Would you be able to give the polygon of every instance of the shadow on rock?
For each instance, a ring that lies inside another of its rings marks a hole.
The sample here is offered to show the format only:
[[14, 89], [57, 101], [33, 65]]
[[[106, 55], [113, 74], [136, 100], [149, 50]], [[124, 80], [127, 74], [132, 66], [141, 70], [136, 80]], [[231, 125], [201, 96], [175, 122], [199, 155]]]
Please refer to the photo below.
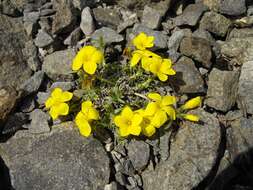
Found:
[[15, 190], [11, 185], [11, 181], [10, 177], [9, 170], [2, 158], [0, 156], [0, 189], [3, 190]]

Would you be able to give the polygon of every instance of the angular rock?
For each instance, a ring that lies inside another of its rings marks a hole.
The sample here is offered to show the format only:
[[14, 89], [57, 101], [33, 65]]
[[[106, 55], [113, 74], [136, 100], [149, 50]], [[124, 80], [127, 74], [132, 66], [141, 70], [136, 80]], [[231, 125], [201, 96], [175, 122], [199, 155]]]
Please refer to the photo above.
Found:
[[217, 12], [218, 12], [220, 4], [220, 0], [196, 0], [195, 2], [199, 1], [198, 2], [198, 3], [202, 3], [206, 6], [211, 10]]
[[154, 9], [146, 5], [144, 8], [143, 14], [142, 17], [142, 24], [152, 29], [157, 29], [160, 25], [162, 17], [162, 15]]
[[93, 7], [97, 5], [98, 1], [101, 1], [99, 0], [73, 0], [72, 2], [75, 8], [80, 9], [78, 10], [83, 10], [83, 8], [88, 7]]
[[117, 183], [114, 181], [112, 182], [111, 183], [106, 185], [104, 189], [105, 190], [123, 190], [123, 187], [122, 187]]
[[168, 41], [168, 49], [171, 50], [175, 51], [175, 53], [178, 49], [183, 38], [186, 36], [190, 37], [192, 35], [190, 30], [186, 29], [182, 30], [180, 30], [173, 32]]
[[74, 126], [73, 122], [67, 122], [53, 127], [52, 131], [48, 133], [36, 135], [30, 134], [26, 131], [20, 131], [5, 143], [1, 143], [0, 147], [6, 154], [1, 155], [9, 169], [13, 188], [18, 189], [56, 190], [69, 189], [78, 189], [91, 190], [89, 189], [103, 190], [104, 186], [109, 182], [110, 171], [109, 166], [109, 159], [102, 145], [96, 140], [92, 138], [83, 138]]
[[231, 109], [234, 105], [236, 101], [238, 93], [238, 85], [240, 73], [239, 71], [222, 71], [215, 68], [213, 68], [213, 69], [209, 75], [208, 87], [207, 94], [206, 104], [211, 107], [221, 111], [225, 112]]
[[124, 40], [123, 36], [119, 34], [114, 30], [110, 28], [106, 27], [103, 27], [99, 29], [94, 32], [91, 37], [92, 39], [93, 40], [99, 42], [102, 36], [102, 38], [104, 43], [107, 44], [122, 42]]
[[200, 117], [204, 124], [202, 125], [190, 122], [184, 122], [182, 127], [180, 127], [178, 132], [170, 146], [170, 155], [168, 159], [157, 164], [154, 171], [149, 170], [145, 170], [142, 174], [144, 184], [142, 189], [149, 190], [165, 190], [163, 189], [174, 190], [174, 189], [187, 190], [192, 189], [198, 185], [211, 171], [216, 161], [218, 154], [217, 152], [220, 145], [221, 138], [221, 134], [218, 119], [211, 114], [201, 109], [196, 112]]
[[131, 161], [135, 169], [139, 171], [145, 168], [145, 167], [148, 163], [150, 155], [150, 151], [149, 146], [148, 144], [142, 141], [136, 141], [132, 140], [129, 144], [127, 148], [128, 150], [128, 154], [129, 158]]
[[31, 76], [31, 69], [27, 66], [24, 55], [22, 51], [24, 47], [27, 40], [27, 36], [26, 35], [22, 24], [22, 20], [15, 18], [11, 18], [0, 14], [0, 24], [1, 22], [0, 29], [1, 32], [0, 39], [0, 88], [4, 86], [9, 86], [18, 87], [26, 80]]
[[81, 22], [80, 27], [83, 33], [87, 36], [91, 35], [93, 33], [95, 29], [95, 25], [91, 11], [92, 10], [88, 7], [87, 7], [83, 9], [81, 15]]
[[82, 35], [82, 32], [79, 26], [78, 28], [77, 28], [72, 32], [71, 33], [64, 41], [64, 43], [65, 45], [76, 46]]
[[73, 59], [75, 56], [75, 52], [71, 49], [67, 49], [65, 50], [57, 51], [49, 55], [48, 55], [44, 58], [44, 62], [42, 66], [42, 70], [46, 73], [47, 76], [55, 81], [60, 80], [64, 80], [62, 81], [74, 79], [73, 78], [71, 66]]
[[21, 112], [26, 113], [28, 113], [34, 110], [36, 106], [35, 104], [34, 97], [30, 96], [27, 97], [23, 99], [22, 100], [22, 101], [19, 108]]
[[138, 22], [138, 18], [136, 13], [132, 13], [126, 12], [129, 13], [125, 15], [125, 19], [123, 16], [123, 20], [117, 27], [117, 32], [120, 33], [126, 29], [127, 28], [134, 25], [134, 24]]
[[207, 11], [208, 8], [204, 5], [201, 3], [197, 3], [195, 4], [191, 4], [186, 7], [183, 12], [180, 16], [178, 16], [174, 19], [173, 20], [176, 26], [187, 25], [191, 26], [195, 26], [197, 24], [201, 17], [204, 12]]
[[24, 48], [23, 52], [27, 60], [28, 65], [31, 70], [34, 71], [38, 71], [40, 69], [41, 65], [38, 55], [38, 51], [35, 45], [31, 39], [30, 41], [26, 42], [25, 45], [25, 50]]
[[194, 62], [189, 58], [185, 57], [181, 57], [175, 64], [172, 68], [176, 71], [176, 75], [172, 76], [171, 79], [171, 83], [173, 87], [177, 92], [182, 93], [200, 93], [205, 92], [204, 83], [204, 82], [199, 72], [195, 66]]
[[40, 30], [37, 35], [34, 42], [35, 42], [35, 45], [41, 48], [47, 47], [47, 46], [51, 45], [54, 41], [53, 37], [47, 32], [43, 30]]
[[18, 97], [18, 95], [15, 89], [11, 87], [5, 87], [0, 89], [0, 124], [5, 120], [8, 115], [12, 110], [14, 107], [16, 103], [16, 101]]
[[239, 81], [239, 92], [240, 98], [242, 98], [243, 103], [246, 107], [247, 114], [248, 113], [253, 114], [253, 61], [249, 61], [249, 62], [244, 63], [241, 70], [241, 73]]
[[39, 71], [35, 73], [34, 74], [31, 78], [27, 80], [21, 85], [20, 89], [17, 90], [22, 91], [22, 95], [23, 97], [31, 94], [37, 92], [43, 81], [44, 77], [44, 73], [43, 71]]
[[116, 9], [102, 8], [94, 8], [93, 11], [95, 20], [97, 21], [100, 26], [103, 26], [111, 28], [115, 30], [116, 30], [118, 25], [122, 22], [122, 20], [119, 13]]
[[231, 159], [231, 161], [234, 161], [236, 157], [243, 153], [245, 153], [252, 147], [253, 143], [252, 134], [253, 136], [253, 119], [251, 118], [248, 119], [246, 118], [241, 117], [241, 118], [235, 120], [231, 122], [231, 128], [230, 126], [227, 130], [228, 148], [228, 149]]
[[211, 42], [211, 44], [215, 43], [215, 40], [209, 32], [205, 30], [199, 29], [197, 30], [195, 30], [192, 35], [193, 37], [205, 39], [210, 42]]
[[211, 47], [210, 42], [206, 40], [201, 38], [191, 37], [186, 37], [181, 41], [180, 48], [180, 52], [185, 55], [188, 56], [201, 63], [204, 67], [209, 68], [210, 68], [212, 64], [211, 61], [212, 55], [212, 51]]
[[246, 4], [245, 0], [224, 0], [220, 1], [220, 7], [219, 11], [223, 14], [235, 16], [241, 15], [246, 13]]
[[253, 37], [244, 37], [240, 38], [233, 38], [228, 41], [220, 43], [221, 47], [221, 54], [233, 63], [239, 65], [241, 65], [246, 62], [253, 60]]
[[19, 10], [18, 10], [12, 2], [11, 0], [2, 0], [0, 3], [0, 13], [3, 14], [10, 16], [15, 17], [22, 15]]
[[253, 37], [253, 30], [250, 28], [244, 28], [240, 29], [234, 28], [230, 33], [227, 40], [229, 40], [233, 38], [240, 38]]
[[59, 88], [60, 88], [65, 91], [68, 91], [74, 88], [75, 87], [75, 83], [73, 82], [55, 82], [50, 86], [49, 91], [52, 91], [53, 89], [58, 87]]
[[154, 48], [159, 49], [163, 49], [167, 47], [167, 45], [168, 37], [164, 34], [162, 32], [153, 30], [143, 25], [139, 24], [135, 24], [132, 31], [133, 35], [131, 38], [131, 39], [133, 38], [141, 32], [143, 32], [147, 34], [148, 35], [153, 36], [155, 37], [154, 44]]
[[34, 134], [38, 134], [43, 133], [50, 132], [50, 128], [48, 122], [50, 119], [49, 115], [45, 113], [41, 110], [39, 109], [35, 109], [30, 113], [30, 117], [31, 123], [28, 127], [30, 133]]
[[37, 102], [39, 105], [43, 105], [49, 97], [50, 95], [50, 93], [48, 92], [38, 92], [36, 98], [35, 98]]
[[77, 19], [75, 14], [74, 7], [72, 3], [72, 1], [66, 0], [54, 0], [53, 2], [53, 6], [56, 11], [56, 13], [54, 16], [53, 22], [52, 25], [52, 32], [55, 34], [61, 33], [65, 33], [69, 32], [73, 30]]
[[4, 125], [1, 133], [4, 134], [13, 133], [22, 128], [28, 123], [28, 115], [24, 113], [20, 112], [16, 113], [9, 116]]
[[214, 12], [206, 12], [203, 16], [200, 22], [200, 28], [208, 31], [218, 36], [224, 37], [225, 36], [226, 36], [228, 30], [231, 25], [231, 21], [222, 15]]

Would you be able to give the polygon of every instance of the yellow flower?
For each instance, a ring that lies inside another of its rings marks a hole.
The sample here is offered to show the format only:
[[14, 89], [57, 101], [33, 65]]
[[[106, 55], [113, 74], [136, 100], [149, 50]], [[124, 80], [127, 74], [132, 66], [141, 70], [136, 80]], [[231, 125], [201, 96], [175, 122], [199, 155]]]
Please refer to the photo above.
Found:
[[49, 113], [53, 120], [57, 119], [60, 115], [67, 115], [69, 112], [69, 107], [67, 103], [64, 103], [71, 100], [73, 96], [73, 94], [69, 92], [65, 91], [65, 92], [61, 90], [63, 89], [57, 88], [55, 88], [52, 92], [50, 97], [49, 97], [45, 103], [46, 108], [51, 110], [49, 112]]
[[130, 61], [130, 66], [132, 67], [136, 65], [141, 61], [142, 65], [142, 66], [145, 70], [149, 71], [149, 65], [150, 61], [149, 58], [156, 57], [161, 57], [156, 54], [148, 50], [136, 50], [134, 51], [133, 51], [131, 60]]
[[142, 121], [143, 118], [142, 117], [139, 113], [133, 112], [130, 107], [126, 106], [119, 115], [115, 116], [114, 121], [115, 125], [119, 128], [119, 132], [120, 136], [125, 137], [131, 134], [132, 135], [139, 136], [141, 131], [141, 127], [140, 125]]
[[136, 48], [140, 50], [145, 50], [146, 48], [150, 48], [154, 46], [154, 36], [148, 36], [143, 32], [140, 33], [140, 34], [136, 36], [133, 40], [133, 43]]
[[184, 114], [182, 115], [184, 119], [186, 119], [190, 121], [197, 122], [199, 121], [199, 117], [197, 115], [189, 114]]
[[81, 111], [78, 113], [75, 119], [75, 122], [77, 125], [82, 136], [88, 137], [91, 133], [91, 129], [90, 122], [94, 120], [98, 120], [99, 118], [99, 114], [95, 108], [94, 107], [91, 101], [86, 101], [82, 103]]
[[156, 128], [160, 128], [167, 120], [167, 116], [165, 112], [161, 111], [160, 111], [153, 116], [146, 115], [145, 110], [141, 109], [136, 111], [138, 113], [143, 117], [143, 119], [140, 125], [142, 129], [142, 132], [145, 136], [150, 137], [154, 135], [156, 131]]
[[176, 98], [173, 96], [163, 96], [163, 97], [157, 93], [149, 93], [148, 96], [151, 100], [154, 100], [148, 104], [145, 110], [145, 114], [150, 116], [159, 117], [160, 112], [165, 112], [171, 118], [169, 119], [175, 120], [176, 118], [176, 113], [174, 108], [173, 107], [173, 106], [176, 102]]
[[172, 66], [172, 64], [170, 59], [164, 59], [157, 57], [153, 57], [152, 64], [150, 64], [150, 70], [153, 74], [157, 75], [160, 80], [162, 81], [166, 81], [168, 78], [167, 74], [168, 75], [174, 75], [177, 73], [171, 68]]
[[97, 68], [97, 64], [98, 64], [102, 63], [103, 59], [103, 55], [101, 51], [92, 46], [85, 46], [79, 51], [73, 61], [72, 66], [72, 70], [76, 71], [80, 69], [83, 66], [84, 71], [91, 75], [94, 74]]
[[183, 105], [179, 108], [182, 110], [187, 110], [195, 108], [201, 106], [201, 100], [200, 96], [193, 98], [189, 100]]

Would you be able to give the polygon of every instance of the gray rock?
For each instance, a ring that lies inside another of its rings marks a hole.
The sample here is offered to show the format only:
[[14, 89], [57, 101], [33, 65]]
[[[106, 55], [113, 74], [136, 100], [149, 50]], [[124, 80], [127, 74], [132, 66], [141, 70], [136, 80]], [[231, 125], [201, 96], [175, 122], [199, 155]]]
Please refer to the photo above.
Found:
[[191, 4], [186, 7], [183, 12], [180, 16], [178, 16], [174, 19], [173, 20], [176, 26], [187, 25], [191, 26], [195, 26], [197, 24], [201, 17], [204, 12], [207, 11], [208, 8], [204, 5], [202, 3], [198, 3], [196, 4]]
[[105, 185], [104, 190], [122, 190], [124, 189], [120, 187], [119, 184], [114, 181], [109, 184]]
[[174, 32], [173, 32], [168, 41], [168, 49], [171, 50], [175, 51], [175, 53], [178, 49], [182, 40], [185, 36], [189, 36], [190, 38], [191, 34], [191, 31], [187, 29], [182, 29], [184, 30], [178, 30]]
[[220, 7], [219, 11], [223, 14], [235, 16], [241, 15], [246, 13], [246, 4], [245, 0], [224, 0], [220, 1]]
[[48, 92], [38, 92], [36, 98], [36, 100], [39, 105], [43, 105], [49, 97], [50, 95], [50, 93]]
[[53, 6], [56, 11], [56, 13], [54, 16], [53, 22], [52, 25], [52, 32], [55, 34], [61, 33], [65, 33], [69, 32], [73, 30], [76, 23], [77, 18], [76, 17], [74, 7], [72, 3], [72, 1], [60, 0], [54, 0], [53, 2]]
[[49, 115], [45, 113], [41, 110], [39, 109], [35, 109], [30, 113], [30, 117], [31, 123], [28, 128], [30, 133], [35, 134], [45, 133], [50, 132], [50, 128], [48, 122], [50, 119]]
[[185, 57], [181, 57], [175, 64], [173, 67], [176, 72], [176, 75], [171, 77], [170, 80], [173, 87], [177, 92], [182, 93], [200, 93], [205, 92], [204, 83], [204, 82], [198, 70], [195, 66], [194, 62], [189, 58]]
[[14, 17], [20, 16], [21, 14], [19, 10], [17, 8], [12, 2], [11, 0], [2, 0], [0, 3], [0, 13], [3, 14]]
[[82, 35], [82, 32], [79, 26], [78, 28], [77, 28], [73, 31], [71, 33], [64, 41], [64, 43], [65, 45], [76, 46]]
[[247, 16], [249, 16], [253, 15], [253, 5], [249, 6], [248, 5]]
[[129, 144], [127, 148], [128, 150], [128, 154], [129, 158], [131, 161], [135, 169], [141, 171], [139, 170], [143, 170], [148, 163], [149, 159], [150, 153], [149, 145], [142, 141], [140, 141], [132, 140]]
[[89, 7], [93, 7], [97, 5], [97, 3], [102, 2], [104, 1], [102, 0], [103, 1], [99, 0], [74, 0], [72, 1], [74, 6], [74, 7], [80, 10], [81, 10], [86, 7], [88, 6]]
[[51, 91], [55, 88], [58, 88], [56, 87], [60, 88], [65, 91], [68, 91], [74, 88], [75, 84], [74, 82], [54, 82], [49, 89], [49, 91]]
[[105, 185], [109, 182], [110, 171], [109, 164], [109, 159], [102, 145], [98, 141], [93, 138], [85, 138], [80, 135], [77, 128], [74, 126], [73, 122], [67, 122], [53, 127], [51, 133], [39, 134], [35, 135], [31, 134], [26, 131], [20, 131], [5, 143], [1, 143], [0, 147], [6, 154], [1, 155], [9, 169], [13, 188], [18, 189], [57, 190], [68, 189], [78, 189], [89, 190], [94, 189], [99, 190], [103, 190]]
[[156, 29], [159, 28], [161, 22], [162, 16], [161, 14], [154, 9], [146, 5], [144, 8], [143, 14], [142, 17], [142, 24], [152, 29]]
[[44, 77], [44, 73], [43, 71], [39, 71], [35, 73], [34, 74], [31, 78], [27, 80], [21, 85], [20, 89], [17, 90], [22, 91], [22, 95], [23, 97], [31, 94], [37, 92], [43, 81]]
[[39, 30], [39, 31], [34, 41], [36, 46], [40, 47], [41, 48], [47, 47], [47, 46], [51, 45], [54, 41], [53, 37], [47, 32], [43, 30]]
[[29, 78], [32, 73], [25, 60], [25, 57], [22, 50], [25, 46], [25, 42], [28, 41], [22, 23], [22, 19], [18, 18], [11, 18], [0, 14], [0, 24], [1, 22], [0, 29], [1, 32], [0, 39], [0, 88], [4, 86], [12, 86], [16, 88], [20, 86], [23, 82]]
[[221, 48], [221, 52], [222, 56], [226, 57], [231, 62], [236, 65], [241, 65], [246, 62], [253, 60], [253, 37], [245, 37], [240, 38], [233, 38], [228, 41], [220, 43]]
[[216, 162], [217, 156], [217, 151], [220, 145], [221, 138], [221, 134], [218, 119], [211, 114], [204, 111], [201, 109], [193, 113], [198, 114], [205, 125], [201, 125], [191, 122], [184, 122], [180, 128], [173, 142], [171, 142], [170, 149], [170, 156], [167, 161], [162, 161], [156, 165], [155, 171], [149, 170], [145, 170], [142, 174], [144, 184], [142, 189], [149, 190], [165, 190], [163, 189], [172, 190], [178, 189], [183, 190], [188, 190], [193, 188], [197, 186], [209, 173]]
[[132, 31], [133, 36], [129, 38], [132, 39], [141, 32], [143, 32], [147, 34], [148, 35], [153, 36], [155, 37], [154, 44], [154, 48], [158, 49], [162, 49], [167, 48], [167, 44], [168, 38], [166, 35], [159, 31], [153, 30], [140, 24], [135, 24]]
[[81, 15], [81, 22], [80, 27], [83, 33], [87, 36], [91, 35], [93, 33], [95, 29], [95, 25], [91, 11], [92, 10], [88, 7], [87, 7], [83, 9]]
[[42, 66], [42, 70], [46, 73], [47, 76], [55, 81], [60, 80], [64, 80], [62, 81], [74, 79], [73, 78], [71, 67], [72, 61], [75, 56], [75, 52], [71, 49], [67, 49], [65, 50], [57, 51], [49, 55], [48, 55], [44, 58], [44, 62]]
[[211, 60], [212, 56], [212, 51], [211, 47], [210, 42], [206, 40], [201, 38], [191, 37], [186, 37], [181, 41], [180, 48], [180, 52], [185, 55], [188, 56], [201, 63], [204, 67], [209, 68], [210, 68], [212, 64]]
[[25, 43], [25, 48], [23, 52], [27, 60], [28, 65], [30, 69], [34, 71], [38, 71], [40, 69], [41, 65], [38, 55], [38, 51], [36, 46], [35, 45], [32, 40], [29, 41]]
[[102, 38], [104, 43], [107, 44], [122, 42], [124, 40], [123, 36], [119, 34], [114, 30], [110, 28], [106, 27], [103, 27], [99, 29], [94, 32], [91, 37], [93, 41], [100, 42], [98, 41]]
[[224, 37], [225, 36], [226, 36], [228, 30], [231, 25], [231, 21], [222, 15], [214, 12], [206, 12], [202, 18], [200, 22], [200, 28], [208, 31], [218, 36]]
[[115, 177], [115, 179], [120, 185], [125, 186], [127, 183], [126, 177], [120, 172], [116, 172]]
[[119, 13], [116, 9], [104, 8], [95, 8], [93, 9], [94, 17], [95, 19], [100, 26], [110, 27], [111, 28], [115, 30], [117, 29], [117, 27], [122, 21], [121, 17]]
[[128, 17], [124, 19], [117, 27], [117, 32], [120, 33], [126, 29], [127, 28], [132, 26], [136, 23], [138, 22], [138, 18], [136, 13], [133, 13], [133, 14], [126, 16]]
[[52, 9], [44, 9], [40, 11], [40, 16], [42, 17], [45, 16], [43, 17], [47, 16], [50, 16], [56, 13], [56, 11]]
[[26, 22], [33, 23], [37, 23], [39, 19], [40, 13], [38, 12], [24, 12], [23, 21]]
[[241, 73], [239, 81], [239, 94], [242, 99], [243, 102], [246, 107], [246, 111], [251, 114], [253, 114], [253, 61], [251, 61], [244, 63], [242, 66]]
[[12, 110], [14, 107], [16, 103], [17, 98], [18, 100], [18, 95], [15, 89], [11, 87], [3, 87], [5, 88], [0, 88], [0, 124], [6, 119], [8, 115]]
[[228, 40], [229, 40], [233, 38], [242, 38], [253, 37], [253, 30], [250, 28], [239, 28], [241, 29], [234, 28], [229, 34], [227, 41]]
[[28, 123], [28, 115], [24, 113], [20, 112], [10, 115], [6, 121], [4, 127], [3, 125], [2, 134], [4, 134], [13, 133], [22, 128], [23, 128], [26, 123]]
[[195, 0], [195, 2], [202, 3], [206, 6], [211, 10], [217, 12], [218, 12], [220, 4], [220, 0]]
[[231, 161], [234, 161], [236, 157], [243, 153], [245, 153], [252, 147], [253, 143], [252, 137], [253, 133], [253, 119], [251, 118], [248, 119], [246, 118], [241, 117], [241, 118], [234, 120], [231, 123], [231, 127], [227, 129], [228, 150], [230, 157]]
[[200, 38], [204, 39], [210, 42], [211, 42], [211, 44], [215, 43], [215, 40], [209, 32], [205, 30], [199, 29], [198, 29], [194, 31], [192, 35], [193, 37]]
[[214, 68], [209, 75], [208, 87], [206, 103], [209, 106], [218, 110], [226, 112], [227, 111], [231, 109], [234, 105], [235, 104], [238, 93], [238, 85], [240, 73], [239, 71], [222, 71], [215, 68]]

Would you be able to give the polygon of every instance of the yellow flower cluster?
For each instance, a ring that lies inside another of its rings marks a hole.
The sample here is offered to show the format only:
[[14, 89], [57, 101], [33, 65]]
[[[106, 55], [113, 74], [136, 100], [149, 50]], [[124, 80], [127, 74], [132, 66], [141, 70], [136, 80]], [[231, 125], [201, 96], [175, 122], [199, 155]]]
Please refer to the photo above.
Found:
[[178, 109], [175, 109], [176, 103], [176, 98], [173, 96], [162, 96], [157, 93], [148, 93], [148, 97], [150, 101], [145, 109], [141, 109], [134, 111], [128, 106], [124, 107], [120, 114], [114, 117], [114, 124], [118, 127], [119, 131], [119, 136], [126, 137], [130, 135], [138, 136], [142, 134], [148, 137], [154, 136], [156, 129], [164, 125], [168, 121], [172, 121], [179, 117], [192, 121], [198, 121], [199, 119], [197, 115], [183, 113], [187, 110], [195, 108], [201, 105], [201, 101], [200, 96], [190, 100], [185, 104]]
[[136, 66], [140, 61], [142, 67], [145, 71], [150, 72], [157, 76], [161, 81], [167, 81], [168, 77], [168, 75], [175, 75], [176, 72], [172, 69], [172, 63], [170, 59], [164, 59], [160, 56], [145, 48], [150, 48], [154, 46], [154, 37], [152, 36], [148, 36], [144, 33], [142, 32], [133, 39], [133, 43], [136, 49], [132, 53], [132, 57], [130, 61], [130, 65], [131, 67]]

